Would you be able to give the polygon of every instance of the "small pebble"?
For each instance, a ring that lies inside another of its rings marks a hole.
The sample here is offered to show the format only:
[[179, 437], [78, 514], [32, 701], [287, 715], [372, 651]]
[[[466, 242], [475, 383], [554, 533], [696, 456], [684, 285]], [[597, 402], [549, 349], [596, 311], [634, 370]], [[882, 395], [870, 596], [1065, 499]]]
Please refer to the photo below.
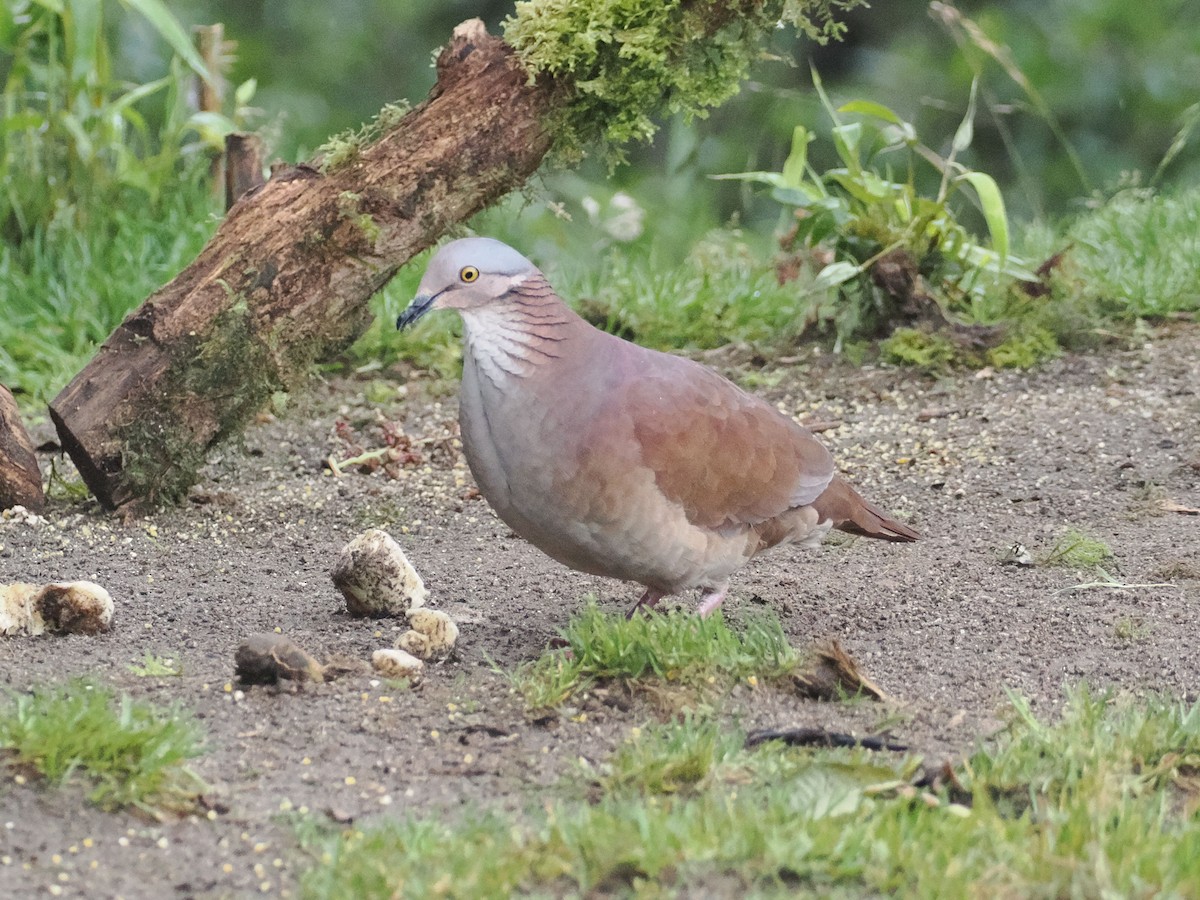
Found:
[[372, 663], [376, 671], [389, 678], [402, 678], [417, 679], [422, 675], [425, 667], [424, 662], [411, 654], [399, 649], [391, 648], [375, 650], [372, 656]]
[[428, 593], [419, 575], [408, 561], [399, 545], [390, 535], [380, 529], [370, 529], [355, 538], [343, 548], [331, 574], [334, 582], [345, 598], [347, 609], [352, 615], [376, 617], [404, 615], [424, 604]]
[[324, 668], [309, 654], [288, 638], [272, 633], [249, 636], [235, 651], [235, 665], [238, 678], [243, 684], [273, 684], [283, 679], [287, 680], [324, 682]]
[[408, 614], [411, 630], [402, 635], [397, 642], [397, 646], [424, 659], [445, 656], [454, 648], [460, 631], [452, 618], [443, 611], [427, 609], [415, 609]]

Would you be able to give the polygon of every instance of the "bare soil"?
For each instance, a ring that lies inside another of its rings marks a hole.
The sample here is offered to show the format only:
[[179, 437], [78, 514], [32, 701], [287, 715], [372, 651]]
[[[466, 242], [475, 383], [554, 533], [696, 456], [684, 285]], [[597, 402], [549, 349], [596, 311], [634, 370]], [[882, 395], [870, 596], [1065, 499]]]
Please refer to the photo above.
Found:
[[[208, 467], [186, 506], [122, 524], [87, 503], [52, 502], [44, 524], [0, 522], [0, 582], [91, 579], [107, 587], [118, 604], [113, 630], [106, 635], [0, 639], [0, 684], [18, 691], [71, 676], [91, 676], [144, 700], [191, 708], [207, 732], [207, 751], [196, 762], [212, 812], [157, 822], [137, 812], [105, 813], [88, 806], [83, 788], [48, 789], [5, 772], [0, 783], [0, 896], [179, 897], [294, 896], [309, 859], [299, 850], [293, 822], [298, 812], [361, 825], [383, 816], [447, 816], [467, 804], [523, 809], [582, 758], [601, 763], [634, 727], [663, 714], [647, 701], [598, 690], [558, 716], [530, 718], [500, 673], [538, 655], [589, 593], [614, 611], [631, 605], [639, 589], [568, 571], [512, 535], [477, 496], [452, 436], [456, 401], [447, 386], [395, 373], [392, 381], [339, 380], [321, 385], [286, 416], [266, 417]], [[741, 575], [725, 608], [732, 622], [765, 604], [776, 611], [796, 646], [835, 636], [898, 705], [816, 703], [769, 687], [738, 686], [723, 707], [742, 728], [816, 726], [868, 734], [887, 719], [893, 735], [933, 762], [958, 759], [1001, 727], [1008, 690], [1030, 696], [1039, 715], [1054, 716], [1066, 686], [1079, 682], [1193, 698], [1200, 682], [1200, 516], [1164, 510], [1163, 501], [1200, 508], [1200, 330], [1176, 325], [1143, 344], [1061, 359], [1034, 372], [963, 373], [938, 379], [886, 368], [855, 369], [814, 351], [757, 369], [743, 350], [709, 355], [707, 360], [802, 419], [841, 423], [822, 434], [850, 478], [871, 499], [912, 522], [925, 539], [909, 546], [846, 538], [813, 553], [788, 549], [755, 561]], [[385, 527], [399, 540], [431, 590], [431, 603], [455, 616], [463, 632], [456, 653], [407, 692], [366, 672], [307, 686], [243, 687], [234, 682], [234, 650], [248, 634], [279, 630], [317, 656], [366, 660], [405, 629], [400, 621], [351, 619], [328, 576], [340, 547], [371, 525]], [[1113, 548], [1109, 587], [1072, 587], [1106, 580], [1101, 572], [1002, 562], [1016, 542], [1037, 558], [1049, 553], [1066, 525], [1078, 526]], [[346, 427], [367, 447], [383, 444], [380, 419], [401, 423], [422, 459], [398, 472], [330, 474], [324, 461], [347, 454]], [[130, 670], [149, 653], [182, 661], [180, 677], [140, 677]]]

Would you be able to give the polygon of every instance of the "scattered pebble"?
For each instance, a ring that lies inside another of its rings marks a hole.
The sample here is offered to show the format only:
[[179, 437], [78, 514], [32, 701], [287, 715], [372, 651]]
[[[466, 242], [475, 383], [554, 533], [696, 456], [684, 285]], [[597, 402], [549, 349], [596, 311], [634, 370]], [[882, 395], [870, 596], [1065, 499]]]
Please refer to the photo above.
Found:
[[416, 657], [423, 659], [431, 659], [433, 655], [430, 649], [430, 641], [428, 636], [415, 630], [409, 630], [401, 635], [397, 640], [395, 646], [399, 649]]
[[113, 599], [104, 588], [92, 582], [78, 581], [40, 585], [17, 582], [0, 587], [0, 634], [8, 636], [24, 634], [38, 635], [48, 631], [53, 632], [92, 635], [109, 630], [114, 609]]
[[235, 655], [236, 674], [243, 684], [274, 684], [281, 680], [308, 681], [321, 682], [325, 680], [324, 669], [313, 657], [288, 638], [272, 633], [249, 636], [237, 649]]
[[375, 650], [372, 656], [372, 663], [377, 672], [389, 678], [401, 678], [418, 679], [423, 673], [425, 665], [422, 660], [404, 650], [392, 648]]
[[48, 522], [44, 517], [33, 512], [24, 506], [19, 504], [0, 511], [0, 521], [9, 521], [18, 524], [24, 524], [36, 528], [44, 525]]
[[1033, 556], [1023, 543], [1016, 542], [1005, 552], [1001, 558], [1001, 563], [1011, 565], [1027, 567], [1035, 565], [1035, 560]]
[[346, 599], [347, 609], [352, 615], [376, 617], [404, 615], [426, 603], [427, 591], [419, 575], [408, 561], [399, 545], [390, 535], [380, 529], [370, 529], [354, 539], [343, 548], [332, 572], [332, 579]]
[[411, 629], [400, 636], [396, 643], [398, 648], [423, 659], [445, 656], [454, 648], [460, 631], [453, 619], [444, 611], [421, 608], [411, 611], [408, 616]]

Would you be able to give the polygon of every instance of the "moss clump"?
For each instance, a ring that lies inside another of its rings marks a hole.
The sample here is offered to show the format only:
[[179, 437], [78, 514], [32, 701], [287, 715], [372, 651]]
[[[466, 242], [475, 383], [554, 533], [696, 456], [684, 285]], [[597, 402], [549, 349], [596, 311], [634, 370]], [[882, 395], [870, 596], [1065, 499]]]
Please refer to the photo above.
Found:
[[997, 368], [1014, 368], [1027, 369], [1059, 355], [1061, 349], [1054, 335], [1042, 326], [1028, 326], [1017, 330], [996, 347], [987, 351], [987, 362]]
[[864, 0], [710, 0], [696, 3], [683, 0], [597, 0], [588, 4], [572, 0], [524, 0], [504, 23], [504, 35], [531, 71], [556, 77], [573, 86], [574, 95], [554, 125], [556, 155], [567, 162], [582, 157], [586, 146], [599, 140], [612, 166], [624, 161], [620, 146], [631, 140], [647, 141], [657, 130], [653, 119], [681, 112], [690, 117], [704, 114], [736, 93], [766, 34], [780, 22], [788, 22], [820, 42], [841, 35], [845, 26], [834, 19], [835, 10], [856, 7]]
[[880, 353], [884, 360], [895, 364], [913, 367], [926, 371], [945, 371], [958, 361], [959, 351], [953, 342], [942, 334], [911, 328], [899, 328], [891, 336], [880, 344]]
[[1043, 559], [1043, 565], [1059, 565], [1081, 569], [1089, 569], [1098, 567], [1113, 558], [1113, 552], [1107, 544], [1074, 527], [1067, 527], [1052, 549]]
[[362, 150], [396, 125], [410, 110], [410, 103], [402, 100], [384, 106], [372, 120], [359, 128], [346, 131], [332, 137], [318, 149], [317, 156], [321, 172], [327, 173], [343, 166], [356, 159]]
[[362, 211], [361, 206], [362, 198], [359, 194], [349, 191], [343, 191], [338, 195], [337, 206], [339, 215], [354, 224], [369, 244], [374, 245], [379, 239], [382, 233], [381, 228], [371, 215]]
[[[131, 422], [116, 432], [123, 451], [124, 488], [121, 496], [113, 498], [119, 506], [130, 499], [149, 505], [174, 504], [185, 498], [211, 446], [241, 432], [248, 421], [283, 385], [278, 367], [264, 343], [251, 331], [249, 305], [241, 298], [215, 319], [209, 335], [181, 345], [175, 355], [176, 363], [165, 378], [161, 393], [147, 399]], [[190, 409], [197, 411], [196, 423], [178, 420], [182, 410], [185, 420]], [[208, 415], [217, 417], [212, 423], [204, 418]]]

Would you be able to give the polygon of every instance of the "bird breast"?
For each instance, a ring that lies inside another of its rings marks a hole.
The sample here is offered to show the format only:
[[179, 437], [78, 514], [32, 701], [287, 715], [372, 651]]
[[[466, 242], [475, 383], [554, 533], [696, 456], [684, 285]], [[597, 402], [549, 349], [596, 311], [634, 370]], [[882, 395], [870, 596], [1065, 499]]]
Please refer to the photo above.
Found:
[[[732, 572], [748, 558], [746, 536], [717, 534], [690, 524], [682, 507], [665, 499], [641, 458], [630, 415], [614, 402], [613, 385], [605, 381], [621, 377], [602, 361], [590, 360], [586, 348], [563, 347], [565, 352], [552, 367], [514, 362], [521, 339], [474, 338], [469, 324], [460, 406], [460, 424], [464, 453], [481, 492], [504, 522], [519, 535], [555, 559], [579, 571], [632, 581], [674, 591], [708, 581], [713, 566]], [[562, 394], [564, 382], [576, 386], [568, 398]]]

